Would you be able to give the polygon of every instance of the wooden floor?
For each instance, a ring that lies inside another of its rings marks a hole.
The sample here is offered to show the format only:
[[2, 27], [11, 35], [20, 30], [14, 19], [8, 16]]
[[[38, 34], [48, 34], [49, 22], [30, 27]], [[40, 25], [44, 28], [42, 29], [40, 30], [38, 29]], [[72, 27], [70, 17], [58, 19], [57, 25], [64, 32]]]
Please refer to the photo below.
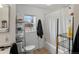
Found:
[[33, 51], [33, 54], [48, 54], [48, 50], [45, 48], [39, 48], [41, 49], [37, 49]]

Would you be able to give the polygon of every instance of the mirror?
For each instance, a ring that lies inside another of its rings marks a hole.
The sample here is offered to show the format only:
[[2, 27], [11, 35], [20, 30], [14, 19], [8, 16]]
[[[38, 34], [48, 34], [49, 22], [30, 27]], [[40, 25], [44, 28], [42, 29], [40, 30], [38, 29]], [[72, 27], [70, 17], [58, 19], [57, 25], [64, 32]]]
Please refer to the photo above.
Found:
[[0, 32], [8, 32], [9, 30], [9, 6], [7, 5], [0, 5]]

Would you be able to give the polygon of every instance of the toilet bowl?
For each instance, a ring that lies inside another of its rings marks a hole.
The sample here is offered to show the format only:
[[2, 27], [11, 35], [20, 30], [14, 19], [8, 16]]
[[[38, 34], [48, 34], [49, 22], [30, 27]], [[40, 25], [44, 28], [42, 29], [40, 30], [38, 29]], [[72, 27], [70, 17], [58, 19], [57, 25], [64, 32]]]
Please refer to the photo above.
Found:
[[24, 50], [28, 53], [32, 53], [35, 47], [35, 45], [30, 45], [25, 47], [24, 46]]
[[32, 54], [32, 52], [35, 48], [35, 45], [33, 45], [23, 46], [23, 42], [19, 42], [21, 43], [17, 43], [18, 49], [18, 53], [27, 53]]

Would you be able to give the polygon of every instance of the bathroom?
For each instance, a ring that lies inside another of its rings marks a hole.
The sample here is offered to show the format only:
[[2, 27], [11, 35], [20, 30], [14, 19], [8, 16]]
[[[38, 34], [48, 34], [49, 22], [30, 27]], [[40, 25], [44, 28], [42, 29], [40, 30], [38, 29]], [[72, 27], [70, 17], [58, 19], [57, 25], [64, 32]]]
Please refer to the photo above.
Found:
[[[74, 39], [78, 25], [78, 12], [79, 8], [78, 7], [79, 5], [71, 4], [7, 4], [7, 6], [3, 5], [2, 5], [3, 7], [0, 8], [1, 9], [0, 11], [2, 11], [2, 9], [1, 8], [7, 7], [7, 11], [3, 10], [8, 13], [6, 13], [6, 14], [8, 18], [7, 19], [7, 25], [8, 23], [7, 27], [8, 31], [7, 32], [6, 28], [2, 29], [0, 29], [0, 49], [1, 47], [0, 52], [2, 54], [9, 54], [10, 52], [11, 47], [12, 49], [12, 44], [15, 43], [16, 43], [18, 52], [18, 54], [56, 54], [57, 51], [59, 55], [60, 54], [64, 54], [68, 53], [68, 54], [72, 52], [69, 49], [68, 52], [64, 52], [64, 50], [68, 50], [67, 49], [60, 47], [59, 46], [57, 50], [57, 30], [58, 28], [59, 33], [58, 31], [59, 34], [64, 33], [68, 32], [67, 31], [67, 28], [69, 20], [73, 20], [73, 19], [72, 15], [69, 14], [74, 13], [74, 15], [73, 15], [75, 20], [74, 21], [74, 29], [73, 33], [74, 31], [73, 39]], [[42, 32], [42, 39], [41, 37], [37, 35], [37, 31], [38, 23], [39, 20], [41, 20]], [[18, 32], [22, 34], [21, 35], [24, 37], [19, 38], [20, 34], [18, 34]], [[57, 19], [59, 19], [59, 25], [57, 22]], [[22, 27], [22, 29], [20, 28], [17, 29], [17, 27]], [[30, 22], [32, 22], [27, 24], [27, 21]], [[58, 27], [57, 29], [57, 23], [59, 26], [58, 25], [59, 29]], [[61, 38], [58, 39], [62, 39], [60, 40], [58, 41], [60, 41], [63, 39]], [[71, 43], [73, 42], [70, 42], [71, 46], [72, 45]], [[69, 46], [69, 43], [66, 44]], [[29, 19], [31, 20], [27, 20], [27, 18]], [[2, 26], [1, 24], [0, 26]], [[72, 21], [71, 22], [72, 24]], [[64, 39], [65, 41], [65, 38]], [[6, 48], [7, 47], [9, 48]]]

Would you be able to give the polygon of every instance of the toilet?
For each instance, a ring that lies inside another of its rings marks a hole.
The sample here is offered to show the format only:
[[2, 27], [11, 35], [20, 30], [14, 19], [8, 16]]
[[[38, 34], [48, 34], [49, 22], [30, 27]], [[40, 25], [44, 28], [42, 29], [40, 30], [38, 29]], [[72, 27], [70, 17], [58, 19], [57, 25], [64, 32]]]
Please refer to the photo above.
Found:
[[19, 53], [24, 52], [28, 54], [32, 54], [33, 50], [35, 49], [35, 45], [31, 45], [25, 46], [23, 48], [23, 42], [19, 42], [21, 43], [17, 43], [18, 47], [18, 51]]
[[24, 50], [26, 51], [26, 53], [32, 54], [33, 51], [35, 47], [35, 45], [30, 45], [25, 47], [24, 46]]

